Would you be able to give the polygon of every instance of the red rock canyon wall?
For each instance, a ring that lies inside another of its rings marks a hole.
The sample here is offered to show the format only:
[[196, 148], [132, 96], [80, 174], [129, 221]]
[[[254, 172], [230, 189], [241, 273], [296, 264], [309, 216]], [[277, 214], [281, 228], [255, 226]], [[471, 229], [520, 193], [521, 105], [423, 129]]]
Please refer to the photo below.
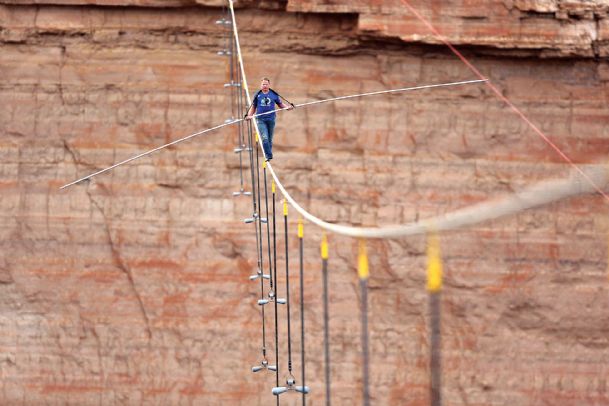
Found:
[[[0, 0], [0, 356], [0, 403], [10, 405], [259, 405], [273, 403], [274, 374], [249, 372], [260, 360], [261, 331], [257, 284], [247, 280], [256, 267], [256, 235], [241, 219], [251, 215], [251, 200], [232, 197], [240, 178], [235, 129], [227, 128], [189, 141], [105, 174], [86, 184], [59, 191], [61, 185], [137, 153], [222, 122], [231, 115], [226, 59], [216, 55], [226, 38], [215, 21], [223, 15], [223, 1], [149, 0]], [[442, 298], [443, 394], [446, 405], [609, 405], [609, 333], [607, 265], [609, 206], [600, 195], [586, 195], [441, 236], [446, 281]], [[278, 119], [273, 163], [287, 189], [307, 209], [326, 220], [346, 224], [376, 226], [415, 221], [502, 196], [542, 180], [566, 175], [570, 167], [483, 84], [351, 100], [283, 113]], [[413, 5], [576, 163], [606, 163], [609, 150], [609, 2], [584, 0], [412, 1]], [[412, 85], [471, 79], [476, 77], [398, 1], [239, 1], [237, 15], [250, 91], [264, 74], [283, 95], [295, 102]], [[376, 405], [429, 405], [427, 298], [425, 290], [425, 239], [417, 237], [370, 242], [370, 317], [372, 401]], [[356, 268], [357, 241], [330, 234], [331, 348], [334, 405], [361, 403], [359, 298]], [[323, 405], [322, 301], [319, 251], [320, 229], [305, 224], [307, 384], [311, 386], [310, 405]], [[291, 298], [298, 301], [296, 213], [290, 210]], [[281, 309], [280, 367], [286, 371], [285, 309]], [[284, 239], [278, 238], [279, 283], [284, 284]], [[294, 333], [295, 371], [300, 371], [299, 333]], [[274, 353], [272, 316], [267, 327], [270, 354]], [[299, 332], [299, 306], [293, 305], [293, 328]], [[296, 405], [301, 398], [288, 393], [281, 404]]]

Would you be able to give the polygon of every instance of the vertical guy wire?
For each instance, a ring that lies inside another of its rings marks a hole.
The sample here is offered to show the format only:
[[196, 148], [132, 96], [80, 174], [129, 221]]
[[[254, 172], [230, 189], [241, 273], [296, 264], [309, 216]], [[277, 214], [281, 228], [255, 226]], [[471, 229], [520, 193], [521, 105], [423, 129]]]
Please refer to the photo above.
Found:
[[[276, 243], [276, 204], [275, 206], [276, 186], [273, 179], [271, 184], [272, 198], [272, 204], [273, 226], [273, 275], [275, 282], [275, 299], [274, 303], [275, 319], [275, 352], [276, 360], [275, 358], [276, 368], [276, 387], [279, 387], [279, 373], [280, 365], [279, 361], [278, 330], [278, 311], [277, 294], [278, 290], [277, 275], [277, 266]], [[279, 406], [279, 396], [276, 396], [276, 405]], [[268, 221], [268, 215], [267, 217], [267, 223]]]
[[[304, 258], [304, 229], [303, 220], [299, 218], [298, 227], [299, 249], [300, 280], [300, 305], [301, 327], [301, 364], [302, 386], [305, 387], [305, 329], [304, 304]], [[302, 393], [302, 405], [306, 406], [306, 395], [304, 391]]]
[[229, 52], [230, 56], [229, 61], [229, 68], [230, 72], [229, 75], [229, 83], [228, 83], [230, 91], [231, 101], [231, 111], [232, 119], [235, 119], [235, 108], [237, 107], [236, 98], [236, 91], [234, 88], [235, 77], [234, 73], [235, 69], [235, 60], [236, 56], [234, 50], [234, 36], [231, 28], [229, 35], [228, 36], [229, 40]]
[[366, 249], [366, 242], [362, 238], [359, 242], [358, 265], [358, 275], [360, 280], [361, 302], [361, 322], [362, 328], [361, 332], [362, 352], [363, 378], [363, 406], [370, 406], [369, 382], [369, 349], [368, 326], [368, 282], [369, 274], [368, 259]]
[[436, 293], [430, 293], [429, 297], [430, 327], [431, 336], [430, 341], [431, 354], [430, 355], [430, 388], [431, 406], [441, 406], [441, 352], [440, 309], [440, 292]]
[[263, 162], [264, 193], [265, 195], [265, 214], [266, 222], [267, 242], [268, 254], [269, 268], [270, 286], [270, 290], [269, 295], [273, 295], [272, 297], [276, 299], [276, 288], [274, 288], [274, 279], [272, 265], [271, 249], [270, 236], [269, 211], [268, 204], [268, 195], [267, 172], [267, 163]]
[[429, 293], [430, 353], [430, 400], [431, 406], [441, 406], [441, 320], [441, 300], [442, 278], [442, 266], [438, 236], [433, 232], [428, 234], [427, 252], [428, 266], [428, 270], [427, 289]]
[[[243, 117], [243, 111], [244, 99], [243, 92], [244, 90], [242, 85], [241, 72], [239, 68], [239, 63], [238, 58], [235, 51], [236, 64], [235, 62], [236, 78], [236, 83], [237, 91], [236, 89], [237, 99], [237, 118], [239, 119]], [[239, 148], [243, 151], [246, 147], [245, 143], [244, 130], [244, 126], [242, 121], [239, 121], [238, 125], [239, 137]], [[242, 192], [244, 189], [244, 183], [243, 172], [242, 157], [240, 152], [239, 156], [240, 162], [241, 190]], [[233, 45], [236, 40], [233, 33]]]
[[[256, 204], [256, 191], [255, 186], [254, 163], [252, 143], [252, 127], [250, 122], [248, 122], [248, 152], [250, 163], [250, 170], [252, 186], [252, 195], [253, 215], [256, 216], [257, 209]], [[258, 247], [258, 231], [255, 226], [256, 234], [256, 246]], [[260, 261], [258, 257], [258, 265], [260, 268]]]
[[330, 371], [329, 331], [329, 314], [328, 281], [328, 245], [325, 231], [322, 235], [321, 250], [322, 266], [323, 288], [323, 311], [324, 333], [324, 357], [325, 363], [324, 367], [325, 371], [325, 384], [326, 406], [331, 406], [331, 394]]
[[[264, 299], [264, 286], [263, 243], [262, 229], [261, 207], [260, 177], [259, 162], [259, 153], [258, 142], [256, 142], [256, 160], [255, 169], [257, 196], [257, 210], [255, 219], [257, 230], [257, 235], [260, 239], [257, 239], [259, 260], [259, 269], [261, 273], [260, 277], [261, 295], [261, 299]], [[266, 360], [266, 342], [265, 319], [265, 305], [262, 306], [262, 321], [263, 343], [263, 355]], [[256, 141], [257, 141], [258, 134], [256, 132]]]
[[289, 275], [288, 239], [288, 206], [287, 201], [285, 198], [283, 201], [284, 229], [285, 239], [285, 248], [286, 282], [287, 322], [288, 342], [288, 370], [291, 376], [292, 374], [292, 368], [291, 345], [291, 333], [290, 310], [290, 302]]
[[[256, 237], [256, 244], [258, 257], [257, 262], [258, 267], [257, 272], [261, 280], [261, 289], [263, 290], [263, 273], [261, 261], [261, 251], [259, 248], [261, 237], [258, 232], [258, 225], [255, 223], [258, 216], [257, 212], [256, 195], [257, 193], [256, 188], [252, 186], [252, 199], [253, 211], [254, 225]], [[254, 165], [253, 150], [252, 147], [249, 151], [250, 163], [250, 169], [253, 186], [257, 183], [255, 183]], [[265, 327], [264, 318], [265, 320], [264, 310], [264, 306], [262, 309], [262, 322], [263, 344], [262, 348], [263, 356], [266, 357]], [[248, 126], [248, 142], [250, 146], [252, 145], [252, 129], [251, 122]], [[263, 299], [263, 291], [261, 294]]]

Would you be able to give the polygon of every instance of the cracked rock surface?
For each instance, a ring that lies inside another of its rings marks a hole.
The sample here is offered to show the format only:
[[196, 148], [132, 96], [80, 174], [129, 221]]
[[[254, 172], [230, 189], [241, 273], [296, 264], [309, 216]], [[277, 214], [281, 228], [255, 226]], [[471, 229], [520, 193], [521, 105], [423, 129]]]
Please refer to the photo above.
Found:
[[[249, 370], [263, 360], [259, 284], [247, 280], [257, 269], [255, 233], [242, 219], [252, 216], [251, 198], [231, 196], [241, 187], [236, 132], [230, 127], [196, 138], [61, 191], [60, 186], [141, 152], [223, 122], [231, 116], [227, 60], [215, 54], [226, 42], [224, 30], [215, 24], [225, 3], [214, 0], [0, 0], [0, 378], [0, 405], [266, 405], [273, 402], [274, 374]], [[600, 195], [586, 195], [441, 236], [445, 275], [442, 308], [443, 397], [447, 405], [609, 405], [609, 337], [607, 265], [609, 205]], [[367, 226], [409, 223], [506, 195], [544, 179], [565, 176], [572, 168], [483, 85], [347, 100], [284, 113], [277, 118], [273, 165], [287, 189], [310, 212], [330, 222]], [[608, 2], [576, 0], [410, 1], [453, 43], [576, 164], [606, 163], [609, 152]], [[416, 20], [399, 0], [237, 1], [237, 17], [251, 91], [261, 76], [269, 76], [280, 93], [296, 103], [376, 90], [471, 79], [473, 74]], [[369, 241], [371, 277], [369, 299], [372, 398], [375, 405], [429, 405], [429, 386], [425, 238], [414, 237], [388, 241]], [[339, 406], [362, 403], [356, 240], [330, 235], [332, 401]], [[307, 337], [307, 385], [311, 386], [310, 404], [323, 404], [323, 327], [319, 251], [320, 229], [305, 224], [305, 290]], [[296, 214], [291, 209], [289, 247], [295, 371], [301, 371]], [[280, 308], [280, 383], [287, 369], [285, 308]], [[279, 297], [285, 297], [284, 238], [277, 237]], [[265, 312], [268, 361], [274, 363], [274, 312]], [[245, 190], [252, 190], [248, 169], [243, 172]], [[295, 404], [301, 399], [287, 394], [281, 404]], [[262, 267], [268, 272], [266, 237]]]

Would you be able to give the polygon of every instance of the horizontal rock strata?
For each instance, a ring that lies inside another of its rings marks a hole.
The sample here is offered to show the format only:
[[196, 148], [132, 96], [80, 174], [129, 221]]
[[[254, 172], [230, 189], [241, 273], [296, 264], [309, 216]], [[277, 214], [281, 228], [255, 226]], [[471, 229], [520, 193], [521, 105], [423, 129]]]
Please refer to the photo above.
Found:
[[[91, 182], [60, 191], [60, 186], [118, 161], [237, 116], [227, 89], [229, 62], [216, 53], [226, 45], [227, 31], [214, 23], [223, 16], [223, 1], [65, 1], [1, 0], [0, 5], [0, 271], [0, 404], [127, 405], [152, 404], [259, 405], [273, 403], [274, 374], [249, 370], [261, 361], [262, 331], [258, 284], [247, 279], [257, 269], [255, 229], [241, 221], [252, 214], [251, 198], [231, 196], [242, 184], [251, 191], [250, 171], [242, 170], [233, 149], [238, 141], [234, 127], [206, 134], [102, 175]], [[586, 195], [440, 236], [445, 274], [442, 308], [443, 398], [449, 405], [608, 405], [607, 381], [609, 360], [607, 260], [609, 205], [601, 195]], [[572, 167], [483, 84], [347, 100], [279, 114], [272, 165], [287, 189], [306, 209], [328, 221], [349, 225], [377, 226], [408, 223], [502, 197], [540, 181], [567, 175]], [[609, 79], [607, 1], [411, 1], [413, 5], [576, 164], [605, 163], [609, 152]], [[237, 16], [250, 92], [255, 90], [262, 75], [272, 77], [272, 86], [294, 103], [399, 87], [473, 79], [475, 75], [398, 1], [237, 1]], [[425, 237], [421, 236], [387, 241], [370, 241], [370, 331], [372, 403], [379, 405], [429, 405], [429, 385]], [[332, 402], [339, 405], [362, 403], [356, 240], [330, 234]], [[307, 385], [311, 386], [310, 404], [324, 404], [320, 229], [305, 223]], [[299, 285], [295, 210], [289, 209], [289, 253], [295, 375], [300, 382]], [[280, 380], [287, 373], [286, 309], [280, 308]], [[279, 296], [285, 296], [284, 236], [277, 241]], [[273, 312], [265, 312], [268, 359], [274, 362]], [[299, 397], [283, 394], [282, 404], [297, 404]], [[266, 237], [262, 267], [269, 269]]]

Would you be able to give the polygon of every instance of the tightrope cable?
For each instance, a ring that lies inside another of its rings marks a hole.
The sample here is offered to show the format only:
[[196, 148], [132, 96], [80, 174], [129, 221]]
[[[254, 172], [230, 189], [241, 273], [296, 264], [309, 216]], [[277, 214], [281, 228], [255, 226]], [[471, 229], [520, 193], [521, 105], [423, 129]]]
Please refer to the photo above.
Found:
[[[328, 231], [347, 236], [363, 238], [393, 238], [426, 233], [432, 223], [438, 232], [461, 228], [501, 217], [555, 201], [578, 194], [589, 193], [597, 190], [596, 185], [607, 187], [609, 177], [606, 169], [601, 167], [586, 169], [577, 168], [571, 178], [562, 180], [545, 182], [533, 186], [522, 192], [494, 201], [486, 202], [434, 218], [415, 222], [409, 224], [380, 227], [353, 227], [334, 224], [321, 220], [304, 209], [293, 199], [281, 183], [270, 162], [269, 171], [283, 195], [294, 208], [307, 220]], [[126, 160], [65, 185], [61, 189], [75, 184], [166, 147], [243, 120], [239, 119], [231, 123], [225, 123], [215, 127], [192, 134]], [[247, 80], [244, 69], [233, 4], [232, 0], [229, 0], [232, 24], [243, 89], [248, 104], [252, 103], [248, 91]], [[254, 125], [257, 129], [256, 120], [252, 120]], [[466, 82], [454, 82], [463, 84]]]
[[[296, 202], [282, 185], [277, 181], [277, 186], [288, 201], [304, 218], [323, 229], [346, 236], [361, 238], [396, 238], [427, 233], [432, 226], [438, 231], [446, 231], [458, 229], [495, 219], [577, 195], [595, 192], [594, 187], [578, 172], [572, 171], [567, 178], [544, 181], [502, 198], [487, 201], [435, 217], [401, 225], [394, 225], [379, 227], [354, 227], [331, 223], [325, 221], [313, 215], [304, 209]], [[609, 187], [609, 166], [603, 165], [587, 165], [583, 168], [588, 177], [604, 187]], [[275, 179], [277, 178], [270, 164], [269, 169]]]
[[[300, 206], [290, 195], [281, 183], [270, 162], [269, 170], [284, 197], [304, 218], [323, 229], [339, 234], [353, 237], [366, 238], [394, 238], [426, 233], [433, 224], [437, 231], [445, 231], [472, 225], [486, 221], [491, 220], [578, 194], [588, 193], [596, 190], [597, 183], [603, 187], [609, 186], [609, 167], [592, 167], [587, 170], [577, 169], [568, 179], [543, 182], [533, 186], [521, 192], [496, 201], [486, 202], [434, 218], [403, 225], [399, 225], [380, 227], [355, 227], [339, 225], [326, 222], [311, 214]], [[247, 88], [242, 54], [238, 37], [233, 1], [229, 0], [231, 14], [236, 41], [237, 52], [244, 81], [245, 88]], [[252, 103], [250, 95], [246, 93], [248, 104]], [[480, 74], [481, 81], [487, 81]]]

